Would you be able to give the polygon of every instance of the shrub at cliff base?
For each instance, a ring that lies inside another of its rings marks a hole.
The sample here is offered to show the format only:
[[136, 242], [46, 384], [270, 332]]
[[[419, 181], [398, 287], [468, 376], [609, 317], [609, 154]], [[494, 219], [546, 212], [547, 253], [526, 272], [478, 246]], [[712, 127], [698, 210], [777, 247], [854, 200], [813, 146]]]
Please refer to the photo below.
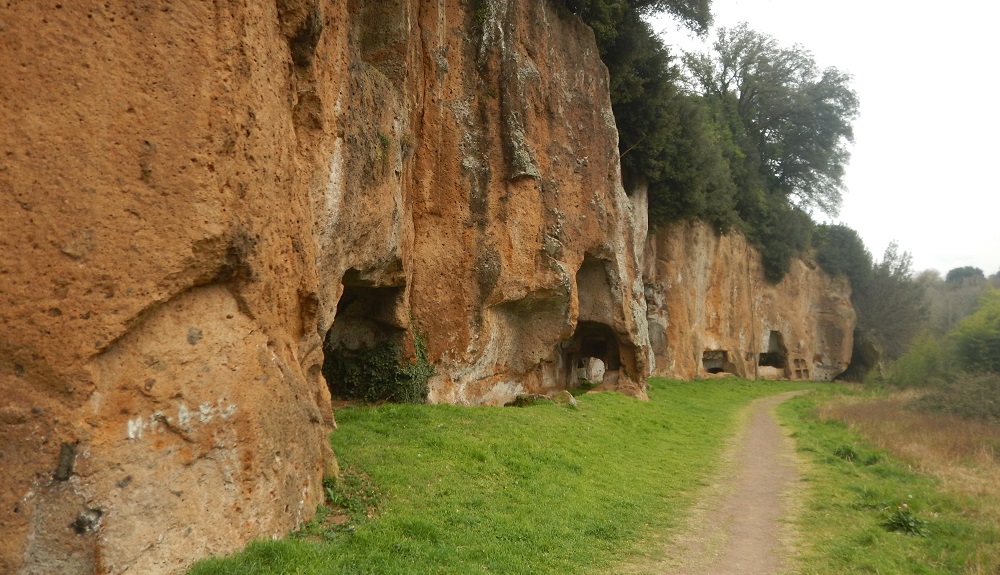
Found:
[[395, 342], [387, 340], [379, 342], [373, 346], [355, 350], [335, 349], [327, 351], [328, 357], [324, 365], [324, 375], [328, 381], [333, 383], [334, 393], [349, 399], [355, 399], [371, 403], [383, 401], [402, 403], [425, 403], [428, 393], [428, 380], [433, 374], [433, 367], [429, 362], [423, 334], [418, 331], [414, 338], [415, 359], [410, 362], [402, 361], [400, 348]]
[[941, 342], [926, 329], [912, 341], [908, 350], [894, 365], [892, 380], [894, 384], [906, 387], [920, 387], [943, 383], [948, 371], [948, 360], [946, 351]]
[[[926, 413], [943, 413], [957, 415], [961, 417], [989, 422], [1000, 425], [1000, 374], [990, 372], [974, 374], [959, 374], [949, 381], [941, 382], [930, 389], [912, 403], [912, 407]], [[1000, 444], [995, 449], [1000, 453]]]

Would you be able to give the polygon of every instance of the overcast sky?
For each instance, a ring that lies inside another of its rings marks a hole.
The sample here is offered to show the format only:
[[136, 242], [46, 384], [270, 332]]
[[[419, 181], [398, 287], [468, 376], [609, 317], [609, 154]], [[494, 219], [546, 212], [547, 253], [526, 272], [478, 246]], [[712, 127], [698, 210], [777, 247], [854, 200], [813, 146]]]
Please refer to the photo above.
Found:
[[[891, 241], [896, 240], [902, 250], [911, 252], [915, 270], [936, 269], [943, 273], [964, 265], [978, 266], [988, 275], [1000, 271], [1000, 75], [1000, 36], [996, 31], [1000, 5], [982, 0], [949, 5], [891, 0], [849, 0], [818, 2], [799, 0], [714, 0], [715, 27], [731, 27], [744, 20], [752, 29], [771, 35], [784, 47], [799, 44], [811, 51], [820, 67], [836, 67], [854, 75], [853, 86], [861, 101], [860, 116], [854, 123], [855, 141], [846, 179], [848, 189], [841, 212], [833, 221], [844, 223], [858, 231], [877, 260]], [[653, 23], [667, 43], [689, 50], [703, 46], [667, 18]]]

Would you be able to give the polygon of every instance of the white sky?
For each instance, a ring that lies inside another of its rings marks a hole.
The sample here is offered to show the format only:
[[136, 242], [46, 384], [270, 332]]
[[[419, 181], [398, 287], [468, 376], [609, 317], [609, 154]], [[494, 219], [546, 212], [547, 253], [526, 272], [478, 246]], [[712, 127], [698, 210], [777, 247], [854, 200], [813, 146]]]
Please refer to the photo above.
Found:
[[[952, 268], [969, 265], [981, 268], [987, 276], [1000, 271], [1000, 105], [1000, 35], [995, 28], [1000, 21], [1000, 4], [979, 0], [951, 6], [898, 0], [851, 0], [816, 2], [805, 0], [713, 0], [715, 26], [731, 27], [744, 20], [753, 29], [772, 36], [784, 47], [799, 44], [811, 51], [820, 67], [834, 66], [855, 76], [852, 85], [861, 100], [860, 117], [854, 122], [855, 140], [846, 179], [848, 191], [837, 221], [856, 229], [878, 260], [891, 240], [913, 255], [914, 270], [937, 269], [943, 274]], [[707, 49], [666, 17], [653, 23], [668, 43], [690, 51]]]

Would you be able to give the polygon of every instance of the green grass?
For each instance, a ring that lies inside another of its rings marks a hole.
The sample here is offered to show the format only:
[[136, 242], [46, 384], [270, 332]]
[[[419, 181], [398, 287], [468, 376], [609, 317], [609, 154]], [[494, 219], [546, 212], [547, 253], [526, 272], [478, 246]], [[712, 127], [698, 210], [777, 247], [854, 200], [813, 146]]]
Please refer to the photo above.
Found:
[[805, 478], [809, 487], [799, 528], [803, 535], [802, 574], [832, 574], [877, 573], [888, 575], [995, 573], [994, 566], [976, 564], [981, 558], [980, 552], [1000, 536], [987, 518], [976, 513], [979, 506], [975, 500], [942, 492], [934, 480], [918, 475], [906, 464], [871, 446], [840, 421], [820, 421], [814, 416], [816, 405], [843, 391], [831, 388], [825, 391], [795, 398], [778, 407], [781, 420], [793, 428], [798, 450], [809, 463]]
[[[286, 574], [536, 573], [559, 574], [602, 573], [640, 548], [643, 538], [675, 523], [714, 471], [726, 438], [732, 434], [738, 411], [754, 398], [803, 387], [796, 384], [729, 379], [689, 382], [652, 379], [648, 403], [610, 392], [579, 396], [579, 409], [545, 403], [525, 408], [392, 405], [338, 410], [338, 428], [331, 441], [350, 484], [335, 488], [331, 494], [353, 509], [351, 523], [327, 530], [318, 522], [306, 527], [301, 535], [279, 540], [253, 543], [244, 551], [229, 558], [200, 561], [191, 574]], [[379, 510], [372, 520], [362, 510], [373, 506]]]
[[[191, 570], [192, 574], [477, 573], [605, 573], [649, 545], [649, 537], [673, 526], [714, 472], [723, 445], [732, 432], [738, 411], [754, 398], [803, 387], [797, 384], [735, 380], [684, 382], [653, 379], [649, 403], [610, 393], [581, 395], [579, 410], [544, 402], [527, 408], [474, 408], [451, 406], [401, 405], [343, 409], [337, 413], [339, 429], [331, 438], [345, 473], [337, 485], [327, 484], [328, 495], [341, 511], [322, 509], [316, 520], [284, 540], [255, 542], [230, 558], [203, 560]], [[816, 406], [846, 392], [838, 386], [819, 385], [819, 392], [793, 399], [778, 407], [781, 420], [792, 428], [799, 452], [807, 462], [803, 511], [799, 521], [801, 574], [924, 574], [995, 573], [991, 559], [980, 552], [1000, 537], [995, 524], [978, 514], [978, 501], [941, 492], [940, 486], [883, 451], [876, 450], [841, 422], [817, 420]]]

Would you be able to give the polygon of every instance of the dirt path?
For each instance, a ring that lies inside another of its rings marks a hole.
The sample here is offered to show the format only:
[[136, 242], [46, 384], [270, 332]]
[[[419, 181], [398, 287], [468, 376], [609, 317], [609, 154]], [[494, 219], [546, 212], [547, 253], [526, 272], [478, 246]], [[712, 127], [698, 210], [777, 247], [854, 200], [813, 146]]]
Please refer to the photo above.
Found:
[[624, 568], [620, 573], [670, 575], [774, 575], [789, 567], [790, 547], [794, 537], [788, 519], [796, 512], [798, 473], [796, 467], [793, 442], [776, 422], [773, 412], [775, 406], [801, 392], [790, 392], [757, 400], [748, 407], [741, 432], [729, 443], [722, 473], [698, 498], [698, 502], [689, 518], [653, 558]]

